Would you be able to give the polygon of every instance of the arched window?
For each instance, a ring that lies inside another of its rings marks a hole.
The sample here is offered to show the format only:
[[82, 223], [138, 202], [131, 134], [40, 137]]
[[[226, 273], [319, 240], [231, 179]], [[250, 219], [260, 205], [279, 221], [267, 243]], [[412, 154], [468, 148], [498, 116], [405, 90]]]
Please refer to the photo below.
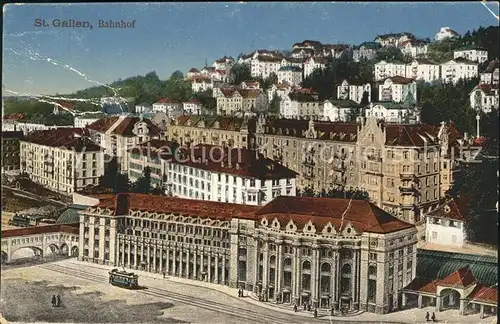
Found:
[[292, 266], [292, 262], [291, 258], [287, 258], [285, 259], [284, 260], [284, 267], [290, 267]]
[[304, 261], [302, 265], [302, 270], [310, 270], [311, 268], [311, 263], [308, 261]]
[[326, 272], [330, 273], [331, 271], [331, 265], [328, 263], [323, 263], [321, 266], [321, 272]]
[[344, 264], [342, 267], [341, 271], [343, 275], [350, 275], [351, 273], [351, 266], [348, 264]]
[[376, 275], [377, 273], [377, 266], [375, 265], [370, 265], [368, 268], [368, 274], [371, 275]]
[[262, 262], [263, 262], [264, 255], [262, 254], [264, 253], [260, 253], [259, 257], [259, 261]]
[[271, 256], [269, 262], [271, 267], [275, 267], [276, 263], [276, 256], [272, 255], [274, 256]]

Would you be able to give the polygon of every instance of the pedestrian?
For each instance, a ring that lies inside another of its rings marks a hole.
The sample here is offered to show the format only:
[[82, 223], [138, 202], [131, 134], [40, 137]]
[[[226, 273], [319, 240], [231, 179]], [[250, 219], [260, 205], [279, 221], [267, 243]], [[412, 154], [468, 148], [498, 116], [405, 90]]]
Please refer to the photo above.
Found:
[[433, 312], [431, 317], [432, 321], [432, 322], [436, 322], [436, 317], [434, 312]]
[[334, 309], [332, 306], [331, 311], [331, 316], [334, 316]]
[[313, 315], [315, 319], [317, 316], [317, 310], [315, 307]]
[[308, 307], [308, 311], [311, 311], [311, 305], [309, 302]]
[[293, 310], [294, 308], [294, 312], [297, 312], [297, 306], [295, 303]]
[[57, 296], [53, 295], [51, 300], [52, 306], [53, 307], [57, 306], [56, 305], [56, 297]]
[[56, 300], [56, 306], [59, 307], [60, 307], [61, 302], [60, 295], [57, 295]]
[[163, 279], [165, 279], [166, 275], [166, 271], [164, 270], [162, 271]]
[[427, 312], [425, 318], [428, 323], [430, 317], [429, 312]]
[[306, 311], [307, 309], [307, 305], [304, 301], [303, 306], [303, 310]]

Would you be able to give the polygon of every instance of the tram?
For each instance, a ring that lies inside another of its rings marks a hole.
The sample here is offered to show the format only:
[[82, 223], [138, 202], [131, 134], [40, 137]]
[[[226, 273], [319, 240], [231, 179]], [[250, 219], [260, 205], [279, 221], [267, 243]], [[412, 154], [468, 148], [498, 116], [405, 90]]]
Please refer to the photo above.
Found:
[[135, 274], [131, 272], [121, 271], [120, 270], [115, 268], [116, 269], [112, 269], [109, 273], [109, 283], [113, 285], [125, 288], [132, 289], [137, 289], [138, 287], [138, 275]]

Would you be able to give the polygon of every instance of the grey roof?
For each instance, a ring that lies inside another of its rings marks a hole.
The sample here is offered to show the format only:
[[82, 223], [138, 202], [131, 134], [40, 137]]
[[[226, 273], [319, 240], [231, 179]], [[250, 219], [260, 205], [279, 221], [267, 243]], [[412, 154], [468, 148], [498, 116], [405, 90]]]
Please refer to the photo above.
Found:
[[75, 223], [79, 223], [79, 211], [85, 210], [89, 206], [74, 204], [72, 204], [59, 216], [56, 222], [56, 224], [64, 224]]

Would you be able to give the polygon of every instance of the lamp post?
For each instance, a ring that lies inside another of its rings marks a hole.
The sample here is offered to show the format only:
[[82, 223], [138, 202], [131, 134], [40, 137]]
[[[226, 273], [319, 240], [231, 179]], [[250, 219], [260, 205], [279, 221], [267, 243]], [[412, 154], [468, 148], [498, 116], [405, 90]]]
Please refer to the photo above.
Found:
[[479, 111], [476, 116], [476, 124], [477, 134], [477, 138], [481, 137], [480, 136], [480, 118]]

